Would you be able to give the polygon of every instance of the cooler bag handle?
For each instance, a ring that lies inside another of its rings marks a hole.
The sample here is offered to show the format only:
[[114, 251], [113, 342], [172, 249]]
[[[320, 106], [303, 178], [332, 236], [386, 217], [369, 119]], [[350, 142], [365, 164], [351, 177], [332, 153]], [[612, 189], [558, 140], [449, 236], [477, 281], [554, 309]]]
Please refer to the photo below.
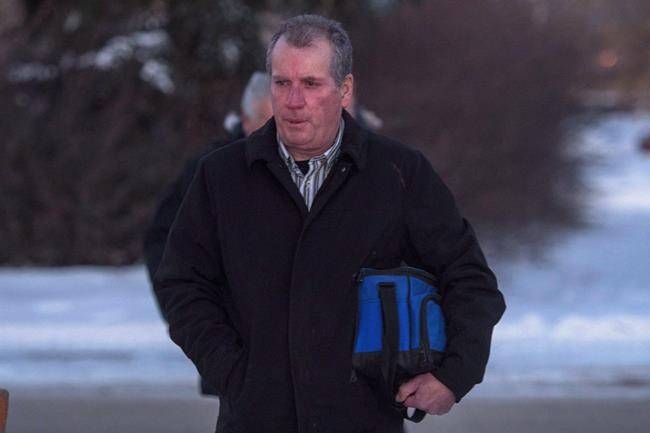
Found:
[[[414, 413], [409, 416], [407, 409], [401, 402], [394, 402], [392, 394], [396, 388], [395, 384], [396, 358], [399, 351], [399, 325], [398, 310], [396, 296], [396, 286], [394, 282], [382, 282], [378, 284], [378, 290], [382, 308], [382, 319], [383, 327], [382, 338], [381, 371], [390, 394], [391, 402], [402, 414], [404, 418], [413, 422], [417, 423], [423, 420], [427, 413], [417, 408]], [[422, 301], [424, 305], [428, 300], [429, 296]]]
[[408, 415], [406, 407], [401, 404], [401, 406], [403, 409], [403, 417], [408, 420], [413, 421], [411, 422], [417, 423], [421, 422], [425, 417], [427, 413], [423, 411], [420, 409], [415, 409], [414, 413], [410, 416]]
[[421, 346], [421, 350], [424, 354], [427, 364], [429, 363], [430, 351], [430, 339], [428, 325], [428, 320], [427, 309], [429, 302], [434, 302], [440, 305], [441, 299], [440, 294], [434, 292], [428, 295], [421, 301], [420, 308], [420, 326]]
[[380, 282], [378, 285], [378, 293], [381, 301], [382, 315], [382, 323], [383, 327], [382, 332], [381, 371], [386, 384], [391, 393], [394, 389], [395, 376], [396, 366], [396, 359], [399, 348], [399, 326], [398, 311], [396, 295], [396, 286], [394, 282]]
[[[441, 300], [441, 296], [437, 293], [433, 293], [426, 296], [422, 301], [420, 305], [420, 329], [421, 343], [422, 345], [421, 350], [424, 355], [426, 364], [429, 364], [429, 357], [430, 343], [428, 330], [427, 311], [427, 306], [429, 302], [433, 301], [439, 304]], [[416, 409], [414, 413], [410, 416], [408, 415], [406, 407], [401, 403], [396, 403], [403, 411], [404, 418], [416, 423], [422, 421], [426, 415], [426, 412], [420, 409]]]

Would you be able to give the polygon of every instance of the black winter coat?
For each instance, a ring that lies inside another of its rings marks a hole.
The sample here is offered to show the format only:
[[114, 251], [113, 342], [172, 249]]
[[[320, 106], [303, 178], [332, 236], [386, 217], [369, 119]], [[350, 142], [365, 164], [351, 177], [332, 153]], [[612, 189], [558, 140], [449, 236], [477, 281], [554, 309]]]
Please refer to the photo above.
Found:
[[224, 147], [203, 158], [175, 221], [156, 278], [155, 288], [168, 318], [170, 335], [196, 366], [202, 377], [213, 385], [221, 397], [217, 433], [287, 433], [300, 432], [349, 433], [402, 431], [402, 422], [393, 410], [383, 406], [365, 379], [351, 381], [351, 363], [357, 294], [352, 281], [361, 267], [394, 268], [404, 262], [436, 274], [443, 291], [442, 307], [447, 320], [447, 348], [442, 365], [434, 374], [460, 399], [482, 378], [488, 357], [492, 329], [504, 311], [504, 302], [470, 225], [459, 215], [452, 196], [421, 153], [359, 128], [347, 113], [343, 114], [346, 124], [340, 156], [309, 211], [277, 151], [276, 130], [273, 119], [249, 137]]

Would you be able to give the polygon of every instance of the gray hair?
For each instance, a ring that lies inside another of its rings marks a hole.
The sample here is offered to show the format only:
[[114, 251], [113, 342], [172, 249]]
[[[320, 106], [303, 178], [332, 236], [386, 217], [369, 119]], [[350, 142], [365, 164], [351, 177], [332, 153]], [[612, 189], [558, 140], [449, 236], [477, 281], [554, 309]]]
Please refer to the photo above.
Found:
[[269, 75], [263, 72], [256, 71], [251, 76], [243, 92], [241, 100], [241, 109], [243, 114], [250, 118], [255, 118], [257, 115], [257, 107], [260, 100], [270, 97], [270, 79]]
[[268, 46], [266, 54], [266, 70], [271, 75], [271, 54], [279, 38], [284, 36], [287, 43], [295, 47], [300, 48], [312, 45], [317, 39], [324, 39], [330, 42], [333, 48], [333, 54], [330, 66], [331, 74], [337, 85], [341, 85], [346, 76], [352, 73], [353, 53], [352, 45], [348, 35], [339, 22], [316, 15], [305, 14], [297, 16], [286, 20], [272, 38]]

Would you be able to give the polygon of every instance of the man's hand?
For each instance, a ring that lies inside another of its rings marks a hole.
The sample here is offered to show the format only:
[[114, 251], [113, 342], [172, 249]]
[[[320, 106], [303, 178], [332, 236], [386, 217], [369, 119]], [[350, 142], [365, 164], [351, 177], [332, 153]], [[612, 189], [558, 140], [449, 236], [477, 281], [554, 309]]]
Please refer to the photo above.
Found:
[[401, 385], [396, 396], [396, 401], [401, 402], [407, 407], [417, 408], [433, 415], [442, 415], [448, 413], [455, 402], [455, 397], [452, 391], [437, 379], [430, 373], [426, 373], [417, 376], [405, 383]]

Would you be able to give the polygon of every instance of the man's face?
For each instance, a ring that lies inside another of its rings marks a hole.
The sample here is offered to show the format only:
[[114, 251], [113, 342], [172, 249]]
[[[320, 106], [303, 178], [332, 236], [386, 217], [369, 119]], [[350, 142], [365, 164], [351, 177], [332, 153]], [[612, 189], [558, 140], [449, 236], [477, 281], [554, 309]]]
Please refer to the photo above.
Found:
[[353, 79], [351, 74], [347, 76], [341, 86], [337, 85], [330, 72], [330, 64], [333, 52], [331, 45], [326, 39], [318, 39], [310, 46], [299, 48], [289, 45], [282, 36], [276, 44], [271, 55], [272, 82], [271, 87], [271, 99], [278, 132], [290, 153], [296, 160], [304, 160], [322, 154], [332, 145], [339, 127], [341, 112], [349, 103], [352, 92]]

